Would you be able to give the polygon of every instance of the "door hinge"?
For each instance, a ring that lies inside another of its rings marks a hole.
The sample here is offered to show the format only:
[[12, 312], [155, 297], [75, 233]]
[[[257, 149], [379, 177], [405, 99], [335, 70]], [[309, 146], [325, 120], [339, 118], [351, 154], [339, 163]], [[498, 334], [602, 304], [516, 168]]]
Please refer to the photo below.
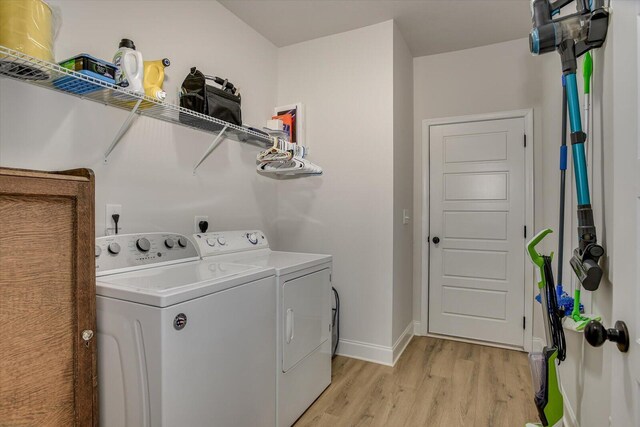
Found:
[[527, 236], [527, 227], [526, 225], [522, 228], [524, 228], [524, 237], [526, 240]]
[[526, 318], [527, 317], [523, 316], [523, 330], [527, 329], [526, 328]]
[[525, 133], [523, 137], [524, 146], [526, 149], [527, 143], [527, 137]]

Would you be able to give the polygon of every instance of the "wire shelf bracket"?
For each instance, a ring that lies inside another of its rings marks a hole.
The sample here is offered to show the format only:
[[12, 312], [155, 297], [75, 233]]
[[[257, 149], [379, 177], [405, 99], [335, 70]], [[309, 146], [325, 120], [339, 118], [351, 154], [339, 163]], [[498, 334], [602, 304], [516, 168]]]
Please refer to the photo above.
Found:
[[224, 135], [228, 127], [229, 126], [225, 125], [222, 130], [221, 130], [213, 141], [209, 146], [201, 158], [198, 162], [193, 169], [193, 175], [195, 175], [198, 168], [215, 149], [217, 148], [224, 138]]
[[104, 155], [104, 161], [105, 165], [108, 161], [108, 158], [112, 151], [113, 151], [132, 124], [136, 116], [139, 107], [143, 100], [141, 97], [136, 103], [132, 110], [130, 112], [127, 118], [115, 136], [111, 144], [106, 151]]

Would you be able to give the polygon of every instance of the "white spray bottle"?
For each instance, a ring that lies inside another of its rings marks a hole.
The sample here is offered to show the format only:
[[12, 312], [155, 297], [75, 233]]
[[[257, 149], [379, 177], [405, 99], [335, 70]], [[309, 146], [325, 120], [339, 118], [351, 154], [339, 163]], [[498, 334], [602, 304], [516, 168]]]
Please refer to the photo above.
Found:
[[114, 57], [113, 62], [116, 67], [115, 79], [116, 85], [123, 87], [138, 93], [144, 94], [143, 77], [144, 67], [142, 54], [136, 50], [134, 43], [128, 39], [122, 39], [119, 45], [119, 48]]

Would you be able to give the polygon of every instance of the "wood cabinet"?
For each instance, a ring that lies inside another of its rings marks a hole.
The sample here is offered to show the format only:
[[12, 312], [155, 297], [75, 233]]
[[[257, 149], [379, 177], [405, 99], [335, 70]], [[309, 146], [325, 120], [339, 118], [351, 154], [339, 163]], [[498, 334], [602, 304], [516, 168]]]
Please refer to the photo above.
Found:
[[83, 169], [53, 173], [0, 168], [0, 426], [96, 426], [98, 422], [97, 397], [94, 230], [94, 178], [92, 170]]

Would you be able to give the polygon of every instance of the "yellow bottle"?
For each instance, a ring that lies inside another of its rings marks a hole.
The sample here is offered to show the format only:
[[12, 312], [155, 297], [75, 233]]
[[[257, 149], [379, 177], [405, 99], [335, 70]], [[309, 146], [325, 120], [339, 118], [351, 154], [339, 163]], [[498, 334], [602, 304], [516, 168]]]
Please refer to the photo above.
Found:
[[164, 100], [166, 97], [166, 93], [163, 89], [164, 75], [165, 77], [164, 69], [170, 65], [169, 59], [165, 58], [161, 60], [151, 61], [144, 61], [144, 71], [143, 84], [146, 95], [159, 100]]
[[53, 61], [53, 36], [56, 24], [53, 13], [48, 4], [41, 0], [0, 0], [0, 45], [8, 48], [45, 61]]

